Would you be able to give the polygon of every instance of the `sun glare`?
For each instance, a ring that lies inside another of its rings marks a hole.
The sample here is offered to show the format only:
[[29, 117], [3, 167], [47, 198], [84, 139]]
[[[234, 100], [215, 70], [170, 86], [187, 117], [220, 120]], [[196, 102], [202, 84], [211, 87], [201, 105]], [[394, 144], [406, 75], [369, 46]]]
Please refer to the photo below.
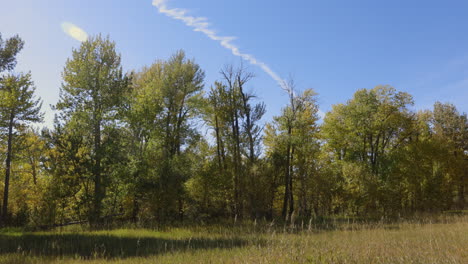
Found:
[[71, 23], [67, 22], [63, 22], [61, 25], [62, 28], [65, 33], [75, 39], [81, 42], [83, 42], [87, 40], [88, 39], [88, 35], [87, 34], [84, 30], [77, 26]]

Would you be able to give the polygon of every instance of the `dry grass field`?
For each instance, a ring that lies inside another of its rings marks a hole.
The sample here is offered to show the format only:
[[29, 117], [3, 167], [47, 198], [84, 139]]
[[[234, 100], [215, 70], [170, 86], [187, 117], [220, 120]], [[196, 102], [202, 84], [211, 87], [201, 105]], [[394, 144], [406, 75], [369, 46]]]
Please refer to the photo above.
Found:
[[300, 224], [295, 227], [286, 227], [273, 224], [248, 224], [228, 226], [205, 226], [178, 228], [169, 228], [161, 230], [128, 228], [100, 231], [86, 231], [81, 226], [45, 232], [27, 232], [16, 230], [1, 230], [0, 235], [0, 263], [84, 263], [88, 264], [107, 263], [133, 264], [138, 263], [468, 263], [468, 217], [459, 217], [422, 221], [402, 221], [392, 224], [376, 223], [368, 224], [347, 222], [333, 223], [328, 226], [318, 226], [311, 224]]

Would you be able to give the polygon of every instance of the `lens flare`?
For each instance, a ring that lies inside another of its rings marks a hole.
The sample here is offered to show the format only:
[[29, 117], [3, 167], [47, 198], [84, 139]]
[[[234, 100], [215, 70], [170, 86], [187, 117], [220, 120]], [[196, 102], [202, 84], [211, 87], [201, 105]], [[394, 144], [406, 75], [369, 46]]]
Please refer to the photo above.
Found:
[[88, 35], [87, 34], [84, 30], [77, 26], [71, 23], [67, 22], [63, 22], [61, 25], [62, 28], [65, 33], [76, 40], [83, 42], [87, 40], [88, 39]]

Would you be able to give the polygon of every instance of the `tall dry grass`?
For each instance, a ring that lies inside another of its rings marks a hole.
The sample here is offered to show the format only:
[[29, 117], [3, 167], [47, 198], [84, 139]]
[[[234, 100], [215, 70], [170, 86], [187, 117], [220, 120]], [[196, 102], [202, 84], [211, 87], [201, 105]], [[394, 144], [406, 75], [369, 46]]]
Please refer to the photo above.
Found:
[[301, 222], [294, 225], [278, 225], [274, 223], [260, 223], [182, 227], [162, 230], [134, 229], [123, 229], [98, 231], [68, 230], [29, 233], [16, 230], [0, 232], [0, 263], [124, 263], [128, 264], [139, 263], [468, 263], [468, 217], [444, 217], [440, 218], [403, 220], [396, 223], [374, 222], [357, 222], [350, 219], [330, 221], [321, 223]]

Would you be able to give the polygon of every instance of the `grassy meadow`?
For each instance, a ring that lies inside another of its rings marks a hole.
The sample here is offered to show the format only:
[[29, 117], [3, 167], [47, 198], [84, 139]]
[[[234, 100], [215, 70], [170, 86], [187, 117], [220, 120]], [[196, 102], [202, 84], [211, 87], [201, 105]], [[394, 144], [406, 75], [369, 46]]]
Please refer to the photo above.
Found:
[[72, 226], [44, 232], [27, 232], [22, 230], [6, 229], [0, 231], [0, 263], [123, 263], [127, 264], [140, 263], [468, 263], [468, 217], [452, 217], [420, 221], [401, 221], [393, 224], [379, 222], [369, 223], [354, 223], [350, 221], [331, 221], [324, 224], [300, 223], [295, 226], [280, 226], [274, 223], [251, 223], [247, 224], [180, 227], [157, 229], [125, 228], [108, 230], [90, 231], [80, 226]]

